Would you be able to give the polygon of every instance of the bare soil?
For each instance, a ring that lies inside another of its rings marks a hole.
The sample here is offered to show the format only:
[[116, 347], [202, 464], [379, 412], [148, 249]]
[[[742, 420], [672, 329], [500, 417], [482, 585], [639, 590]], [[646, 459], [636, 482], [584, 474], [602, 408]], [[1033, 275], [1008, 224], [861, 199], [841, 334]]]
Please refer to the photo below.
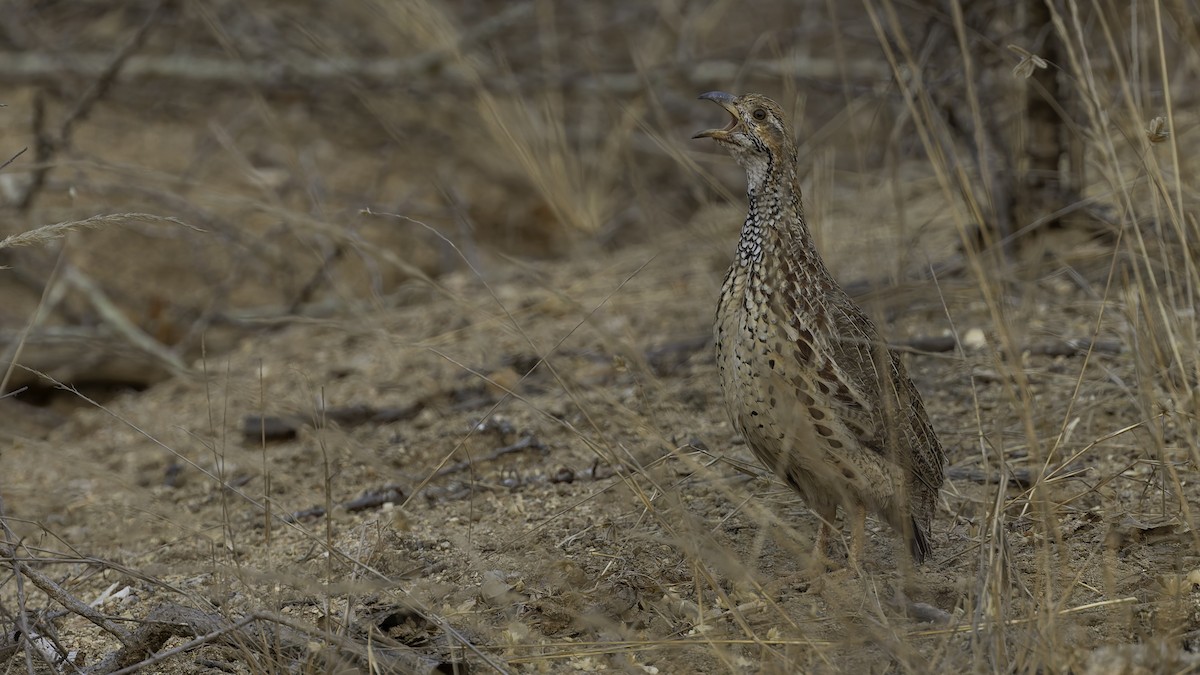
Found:
[[[103, 609], [133, 618], [162, 601], [217, 608], [233, 617], [267, 605], [353, 634], [377, 616], [393, 617], [388, 633], [431, 657], [481, 663], [435, 623], [443, 621], [500, 664], [556, 671], [658, 668], [658, 672], [921, 670], [923, 661], [969, 666], [980, 566], [1000, 555], [1011, 575], [1002, 595], [1019, 615], [1053, 596], [1063, 663], [1078, 663], [1071, 651], [1198, 627], [1190, 580], [1191, 536], [1162, 506], [1162, 490], [1141, 439], [1121, 382], [1138, 379], [1129, 354], [1015, 355], [1037, 398], [1017, 402], [994, 350], [982, 345], [964, 356], [913, 354], [910, 367], [950, 455], [951, 472], [935, 528], [936, 556], [910, 572], [891, 532], [873, 523], [864, 574], [806, 575], [815, 519], [793, 493], [764, 474], [727, 424], [706, 335], [729, 236], [718, 245], [675, 234], [649, 246], [561, 262], [496, 267], [487, 282], [459, 272], [414, 292], [407, 305], [266, 331], [195, 364], [196, 372], [77, 411], [44, 438], [18, 437], [3, 454], [6, 500], [15, 531], [44, 555], [82, 554], [119, 563], [137, 574], [79, 564], [64, 569], [71, 592], [91, 599], [113, 584], [134, 594]], [[894, 341], [940, 334], [978, 329], [991, 323], [969, 285], [951, 280], [941, 286], [945, 307], [930, 284], [880, 293], [874, 300], [895, 316], [884, 325]], [[1029, 344], [1092, 333], [1097, 306], [1064, 281], [1022, 309], [1022, 340]], [[1061, 445], [1038, 462], [1024, 443], [1018, 405], [1030, 405], [1038, 438], [1055, 439], [1065, 419], [1073, 427]], [[403, 419], [389, 423], [323, 424], [323, 411], [350, 406], [401, 410]], [[950, 625], [921, 625], [889, 603], [898, 590], [953, 616]], [[301, 421], [297, 438], [263, 444], [249, 417], [286, 415]], [[981, 549], [992, 510], [1003, 509], [1002, 549]], [[381, 504], [351, 511], [352, 499], [391, 489]], [[1024, 489], [1039, 472], [1045, 474], [1043, 504]], [[282, 522], [280, 517], [333, 505], [327, 515]], [[1048, 507], [1060, 526], [1049, 533], [1034, 525]], [[74, 643], [87, 626], [76, 619], [59, 630]], [[89, 655], [112, 648], [81, 641]], [[240, 655], [224, 653], [210, 658], [237, 663]]]

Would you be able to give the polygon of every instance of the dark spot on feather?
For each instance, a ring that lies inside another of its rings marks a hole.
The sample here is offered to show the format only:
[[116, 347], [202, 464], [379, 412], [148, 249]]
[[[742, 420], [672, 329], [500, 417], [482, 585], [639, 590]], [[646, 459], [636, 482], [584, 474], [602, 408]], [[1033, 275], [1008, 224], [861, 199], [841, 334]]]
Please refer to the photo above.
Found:
[[830, 381], [836, 381], [837, 377], [832, 361], [826, 360], [819, 370], [819, 375], [824, 379]]
[[806, 364], [812, 359], [813, 353], [811, 346], [807, 343], [802, 341], [797, 343], [794, 352], [794, 356], [799, 363]]
[[843, 443], [835, 439], [829, 439], [828, 444], [829, 448], [835, 450], [839, 450], [844, 447]]
[[853, 480], [855, 479], [855, 474], [853, 470], [847, 467], [843, 467], [842, 472], [843, 476], [848, 479]]
[[809, 407], [809, 413], [813, 420], [821, 420], [825, 418], [825, 413], [821, 409], [814, 407]]
[[815, 424], [814, 428], [819, 435], [823, 437], [828, 438], [832, 436], [833, 434], [832, 430], [828, 427], [820, 424]]

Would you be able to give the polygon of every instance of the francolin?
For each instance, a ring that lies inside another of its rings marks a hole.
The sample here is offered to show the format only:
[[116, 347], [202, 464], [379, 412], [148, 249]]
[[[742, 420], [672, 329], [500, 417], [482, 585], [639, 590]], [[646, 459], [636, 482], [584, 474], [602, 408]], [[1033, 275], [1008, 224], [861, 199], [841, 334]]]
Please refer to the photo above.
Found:
[[931, 553], [931, 525], [943, 476], [944, 452], [901, 359], [882, 342], [874, 324], [836, 282], [816, 249], [804, 216], [797, 166], [797, 150], [780, 105], [762, 95], [710, 92], [699, 97], [721, 105], [732, 117], [727, 127], [699, 132], [694, 138], [710, 138], [730, 152], [747, 173], [749, 206], [734, 260], [724, 280], [715, 323], [717, 359], [727, 407], [734, 425], [759, 460], [796, 490], [820, 519], [816, 545], [817, 562], [823, 569], [830, 543], [830, 532], [839, 504], [852, 529], [847, 561], [854, 568], [862, 551], [867, 509], [878, 515], [904, 536], [915, 561], [920, 563]]

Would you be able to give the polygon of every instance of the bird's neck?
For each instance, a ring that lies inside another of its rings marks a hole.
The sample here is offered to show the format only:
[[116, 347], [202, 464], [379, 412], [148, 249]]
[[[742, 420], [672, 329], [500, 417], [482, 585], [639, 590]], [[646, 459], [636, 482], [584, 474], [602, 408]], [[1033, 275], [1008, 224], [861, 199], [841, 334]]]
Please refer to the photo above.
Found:
[[809, 259], [819, 260], [804, 218], [801, 192], [795, 170], [792, 168], [786, 171], [767, 170], [758, 175], [752, 170], [748, 171], [748, 214], [742, 229], [738, 247], [737, 262], [751, 270], [779, 262], [779, 256], [787, 256], [793, 262]]

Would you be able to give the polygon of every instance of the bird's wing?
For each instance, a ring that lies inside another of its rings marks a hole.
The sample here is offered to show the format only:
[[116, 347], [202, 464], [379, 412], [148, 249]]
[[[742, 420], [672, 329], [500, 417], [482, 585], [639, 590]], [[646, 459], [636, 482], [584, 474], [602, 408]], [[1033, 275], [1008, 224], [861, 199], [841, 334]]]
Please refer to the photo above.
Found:
[[901, 358], [896, 352], [890, 352], [892, 389], [895, 393], [900, 414], [905, 416], [905, 441], [911, 452], [910, 468], [914, 477], [936, 494], [944, 480], [945, 452], [928, 417], [921, 395], [908, 375]]
[[[866, 402], [848, 408], [847, 413], [857, 420], [861, 416], [869, 417], [861, 422], [863, 431], [862, 443], [906, 468], [914, 478], [935, 492], [942, 484], [944, 452], [928, 418], [919, 392], [913, 384], [899, 355], [887, 347], [866, 314], [846, 298], [835, 317], [838, 337], [830, 348], [841, 373], [841, 379], [854, 398]], [[862, 409], [861, 415], [854, 415], [856, 406]]]

